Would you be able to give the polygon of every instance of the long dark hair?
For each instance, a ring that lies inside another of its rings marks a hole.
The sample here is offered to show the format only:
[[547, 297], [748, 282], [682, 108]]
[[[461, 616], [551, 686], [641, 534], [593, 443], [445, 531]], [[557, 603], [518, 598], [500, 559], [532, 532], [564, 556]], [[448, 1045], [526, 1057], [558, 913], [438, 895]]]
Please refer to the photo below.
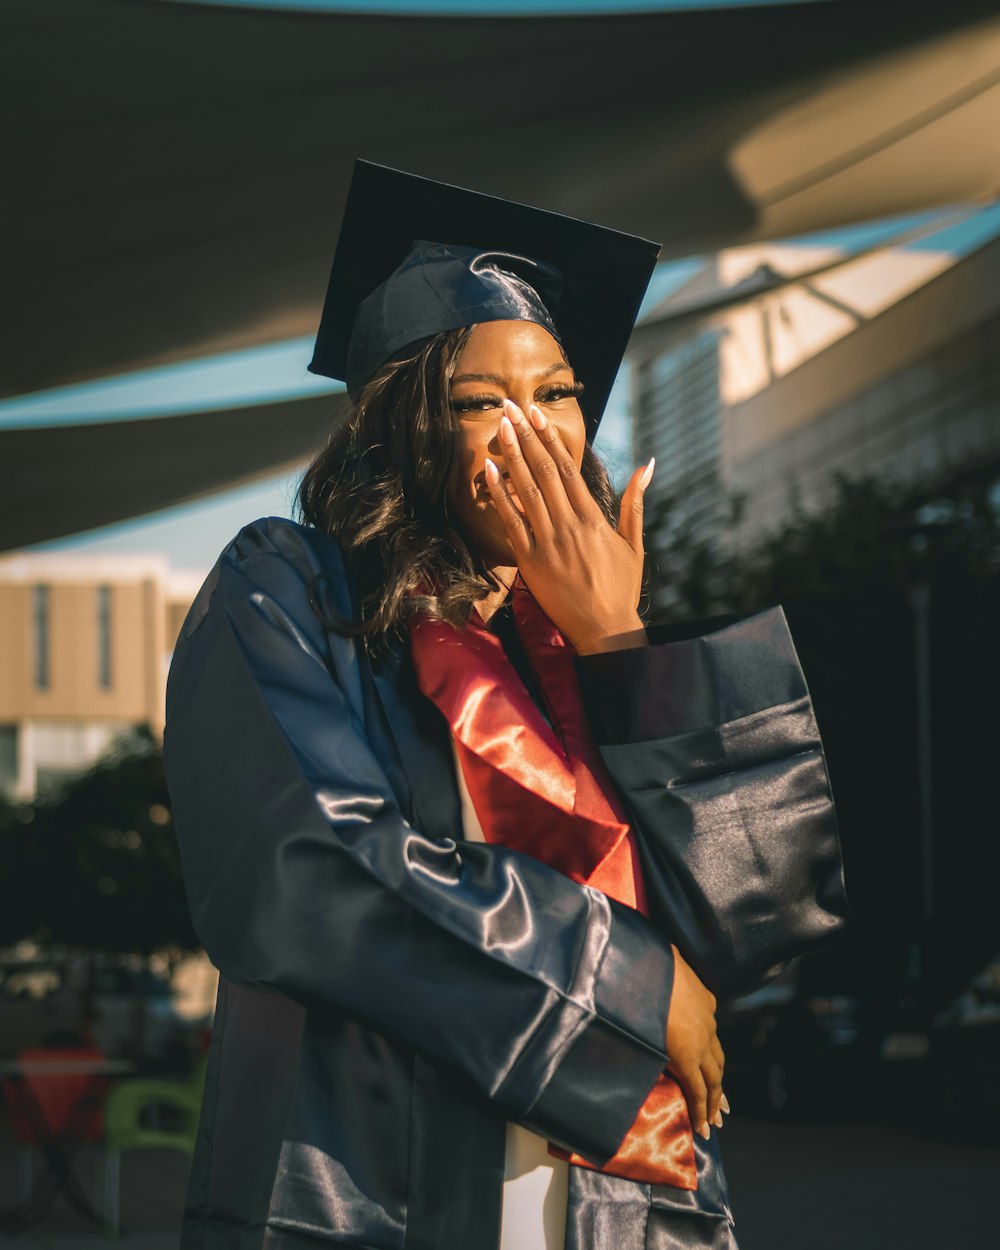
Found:
[[[333, 429], [325, 446], [308, 467], [296, 493], [299, 520], [336, 536], [359, 586], [359, 619], [327, 621], [340, 633], [377, 642], [403, 630], [409, 613], [419, 608], [464, 627], [472, 604], [500, 586], [488, 568], [450, 523], [445, 503], [452, 466], [456, 420], [450, 403], [450, 383], [457, 362], [471, 332], [472, 326], [432, 336], [382, 367], [362, 391], [347, 420]], [[580, 472], [593, 496], [613, 525], [615, 496], [603, 464], [588, 443]]]

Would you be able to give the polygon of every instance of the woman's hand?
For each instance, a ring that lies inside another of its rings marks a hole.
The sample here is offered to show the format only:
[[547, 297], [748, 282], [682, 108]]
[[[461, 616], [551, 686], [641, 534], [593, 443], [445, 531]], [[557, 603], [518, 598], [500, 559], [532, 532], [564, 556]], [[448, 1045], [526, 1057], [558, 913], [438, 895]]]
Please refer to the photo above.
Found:
[[[508, 399], [499, 433], [507, 471], [524, 514], [515, 505], [494, 462], [486, 459], [487, 487], [514, 551], [520, 574], [538, 603], [579, 654], [644, 644], [646, 635], [637, 613], [643, 562], [642, 522], [644, 491], [652, 475], [653, 462], [634, 474], [623, 496], [617, 533], [607, 522], [561, 439], [536, 406], [529, 408], [530, 425], [519, 408]], [[666, 1037], [667, 1064], [686, 1097], [692, 1127], [707, 1139], [711, 1122], [721, 1127], [720, 1108], [730, 1110], [721, 1086], [725, 1058], [714, 1024], [716, 1001], [674, 946], [675, 970]]]
[[692, 1128], [707, 1139], [710, 1134], [709, 1124], [722, 1125], [721, 1109], [729, 1112], [729, 1106], [721, 1087], [724, 1064], [724, 1054], [716, 1032], [715, 1012], [716, 999], [695, 974], [676, 948], [672, 946], [674, 957], [674, 979], [667, 1023], [666, 1050], [669, 1058], [668, 1069], [676, 1078], [686, 1098]]
[[635, 472], [622, 498], [618, 531], [608, 523], [554, 427], [534, 404], [529, 410], [530, 424], [519, 408], [508, 399], [499, 433], [507, 472], [524, 514], [515, 506], [496, 465], [487, 458], [485, 469], [489, 493], [514, 551], [521, 576], [538, 603], [579, 654], [642, 645], [646, 636], [637, 609], [641, 587], [643, 559], [642, 523], [644, 491], [651, 476], [653, 464]]

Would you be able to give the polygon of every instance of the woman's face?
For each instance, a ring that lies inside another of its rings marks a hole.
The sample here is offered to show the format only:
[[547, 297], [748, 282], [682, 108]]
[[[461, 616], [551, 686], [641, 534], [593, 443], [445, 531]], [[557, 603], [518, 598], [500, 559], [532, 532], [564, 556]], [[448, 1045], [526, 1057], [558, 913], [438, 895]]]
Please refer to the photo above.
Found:
[[490, 567], [512, 567], [517, 561], [489, 495], [485, 477], [485, 460], [488, 455], [505, 475], [506, 467], [499, 429], [505, 398], [514, 402], [527, 417], [529, 406], [537, 405], [560, 435], [578, 469], [581, 465], [586, 441], [584, 420], [578, 398], [582, 390], [557, 341], [545, 328], [532, 322], [512, 321], [485, 322], [474, 327], [456, 364], [451, 385], [451, 401], [456, 423], [456, 446], [452, 473], [447, 492], [448, 509], [453, 524]]

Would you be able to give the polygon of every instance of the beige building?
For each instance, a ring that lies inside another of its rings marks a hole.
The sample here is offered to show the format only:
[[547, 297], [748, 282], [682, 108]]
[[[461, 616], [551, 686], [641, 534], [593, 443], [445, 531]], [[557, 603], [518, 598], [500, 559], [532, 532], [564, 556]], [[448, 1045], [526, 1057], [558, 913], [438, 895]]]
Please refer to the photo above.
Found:
[[0, 558], [0, 792], [26, 801], [50, 784], [84, 770], [97, 760], [119, 734], [135, 726], [147, 726], [161, 736], [165, 712], [165, 684], [170, 655], [182, 621], [205, 575], [200, 571], [172, 570], [164, 556], [139, 554], [17, 553]]
[[636, 333], [630, 351], [635, 462], [658, 457], [652, 489], [675, 500], [674, 519], [703, 534], [717, 522], [727, 498], [742, 496], [745, 513], [733, 536], [741, 543], [782, 522], [796, 497], [808, 511], [822, 507], [836, 474], [943, 481], [959, 472], [1000, 470], [1000, 207], [958, 210], [934, 233], [912, 229], [904, 237], [848, 255], [840, 247], [793, 242], [731, 249], [718, 253], [653, 312]]

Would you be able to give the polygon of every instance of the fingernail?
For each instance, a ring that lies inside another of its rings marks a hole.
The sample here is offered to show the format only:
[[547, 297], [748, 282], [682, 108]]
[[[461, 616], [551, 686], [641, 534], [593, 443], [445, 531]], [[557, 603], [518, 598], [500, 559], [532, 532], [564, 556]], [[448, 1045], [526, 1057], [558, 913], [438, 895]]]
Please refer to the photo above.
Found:
[[715, 1126], [719, 1128], [723, 1127], [723, 1120], [721, 1111], [717, 1111], [715, 1116], [712, 1122]]
[[710, 1128], [708, 1122], [706, 1121], [699, 1130], [699, 1134], [706, 1140], [710, 1139]]
[[548, 422], [541, 410], [536, 406], [532, 405], [529, 409], [529, 415], [532, 425], [539, 431], [544, 430], [547, 426]]
[[639, 480], [639, 485], [642, 490], [646, 489], [652, 477], [655, 465], [655, 457], [652, 457], [642, 474]]
[[511, 445], [516, 444], [516, 438], [512, 422], [508, 416], [505, 414], [500, 423], [500, 436], [503, 441]]
[[720, 1105], [723, 1111], [728, 1114], [732, 1111], [728, 1100], [724, 1093], [722, 1094], [720, 1100]]
[[508, 399], [504, 401], [504, 409], [509, 418], [513, 421], [523, 422], [525, 418], [523, 413], [517, 405], [512, 401]]
[[490, 484], [496, 485], [500, 479], [500, 473], [492, 459], [485, 457], [485, 473], [487, 480]]

